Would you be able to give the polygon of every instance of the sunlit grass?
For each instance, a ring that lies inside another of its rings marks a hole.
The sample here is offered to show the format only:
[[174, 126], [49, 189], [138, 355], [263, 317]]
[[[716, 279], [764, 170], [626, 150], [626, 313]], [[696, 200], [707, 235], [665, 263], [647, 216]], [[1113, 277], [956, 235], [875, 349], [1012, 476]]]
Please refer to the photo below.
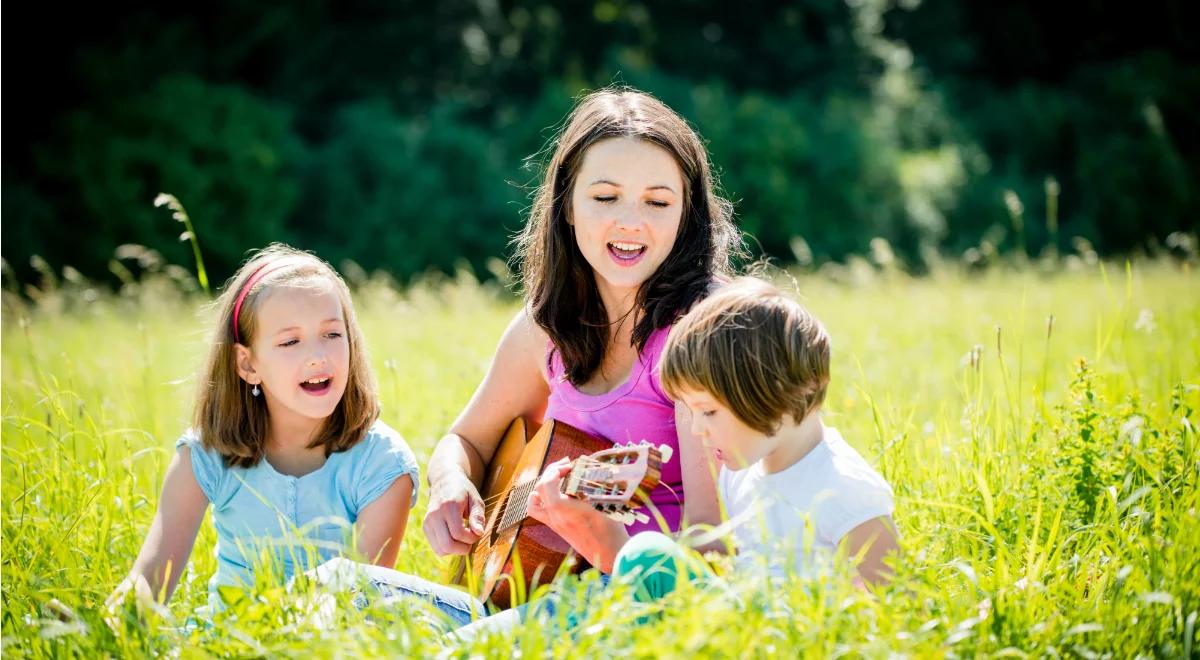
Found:
[[[526, 654], [668, 656], [761, 656], [1049, 654], [1181, 657], [1196, 653], [1200, 600], [1200, 515], [1197, 510], [1200, 307], [1196, 275], [1168, 263], [1088, 267], [1052, 274], [1003, 267], [975, 277], [939, 272], [921, 280], [877, 271], [850, 277], [799, 276], [800, 298], [824, 320], [834, 340], [834, 379], [827, 401], [827, 423], [836, 426], [894, 484], [905, 559], [895, 584], [874, 595], [856, 592], [844, 576], [780, 588], [732, 576], [729, 591], [686, 591], [665, 602], [663, 619], [642, 627], [619, 588], [596, 598], [569, 635], [533, 625], [457, 647], [420, 608], [334, 608], [333, 614], [315, 615], [311, 598], [269, 586], [225, 615], [220, 625], [181, 632], [177, 626], [206, 601], [215, 533], [207, 521], [169, 612], [104, 624], [99, 605], [131, 565], [152, 515], [173, 442], [186, 425], [209, 316], [198, 297], [163, 279], [130, 285], [119, 295], [89, 293], [88, 284], [67, 282], [38, 291], [38, 304], [20, 303], [7, 293], [3, 319], [2, 425], [3, 443], [3, 650], [5, 657], [159, 653], [261, 655], [479, 654], [509, 658], [516, 642]], [[478, 381], [518, 301], [497, 289], [461, 278], [399, 291], [378, 279], [360, 284], [355, 297], [380, 385], [384, 419], [406, 437], [423, 463]], [[427, 494], [422, 489], [397, 568], [441, 580], [445, 571], [419, 531]]]

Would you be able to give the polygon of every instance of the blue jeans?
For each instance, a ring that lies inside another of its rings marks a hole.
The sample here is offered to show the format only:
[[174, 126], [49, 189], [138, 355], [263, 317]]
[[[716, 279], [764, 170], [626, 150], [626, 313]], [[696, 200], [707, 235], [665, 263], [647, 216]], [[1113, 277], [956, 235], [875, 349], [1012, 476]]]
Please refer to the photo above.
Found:
[[[457, 639], [468, 639], [480, 634], [511, 629], [534, 617], [549, 624], [560, 615], [565, 616], [564, 627], [573, 628], [586, 603], [567, 597], [554, 587], [544, 598], [488, 616], [482, 602], [463, 591], [391, 569], [352, 561], [344, 558], [334, 558], [309, 572], [319, 582], [332, 588], [354, 588], [366, 584], [375, 589], [385, 602], [394, 599], [416, 598], [431, 604], [452, 622]], [[609, 582], [609, 575], [600, 574], [596, 584], [589, 587], [586, 593], [605, 588]], [[353, 600], [359, 607], [367, 605], [368, 598], [360, 593]]]
[[[416, 598], [430, 603], [450, 620], [455, 628], [461, 627], [486, 614], [486, 610], [481, 602], [464, 591], [384, 567], [360, 563], [343, 558], [333, 558], [309, 572], [321, 583], [336, 588], [355, 588], [364, 582], [378, 590], [378, 594], [385, 600], [405, 598]], [[367, 603], [366, 595], [360, 594], [354, 600], [361, 607]]]

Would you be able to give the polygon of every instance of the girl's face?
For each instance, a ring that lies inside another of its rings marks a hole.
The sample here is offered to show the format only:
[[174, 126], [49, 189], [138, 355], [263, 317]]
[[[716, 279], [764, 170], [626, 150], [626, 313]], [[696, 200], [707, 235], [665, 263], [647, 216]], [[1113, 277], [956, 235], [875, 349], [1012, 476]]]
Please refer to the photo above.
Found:
[[766, 435], [745, 424], [728, 408], [706, 391], [687, 388], [679, 391], [679, 398], [692, 414], [691, 431], [712, 453], [714, 457], [729, 470], [741, 470], [771, 454], [778, 448], [777, 439]]
[[237, 346], [239, 373], [246, 382], [259, 385], [266, 400], [273, 424], [293, 426], [287, 423], [323, 420], [332, 414], [341, 400], [346, 388], [349, 370], [349, 347], [341, 301], [333, 285], [325, 282], [315, 287], [294, 288], [288, 287], [266, 293], [257, 313], [255, 338], [250, 347]]
[[579, 249], [594, 271], [598, 288], [607, 299], [620, 299], [635, 291], [651, 277], [671, 252], [681, 223], [684, 199], [682, 173], [670, 152], [650, 142], [634, 138], [609, 138], [593, 144], [584, 154], [572, 193], [570, 220]]

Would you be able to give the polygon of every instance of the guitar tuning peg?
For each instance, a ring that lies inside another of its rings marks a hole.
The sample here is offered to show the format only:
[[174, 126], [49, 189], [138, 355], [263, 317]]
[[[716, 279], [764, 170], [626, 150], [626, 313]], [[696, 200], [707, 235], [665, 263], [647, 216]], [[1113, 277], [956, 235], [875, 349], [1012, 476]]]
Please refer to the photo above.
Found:
[[661, 457], [661, 461], [665, 463], [670, 461], [673, 455], [673, 450], [670, 446], [663, 444], [658, 447], [659, 452]]

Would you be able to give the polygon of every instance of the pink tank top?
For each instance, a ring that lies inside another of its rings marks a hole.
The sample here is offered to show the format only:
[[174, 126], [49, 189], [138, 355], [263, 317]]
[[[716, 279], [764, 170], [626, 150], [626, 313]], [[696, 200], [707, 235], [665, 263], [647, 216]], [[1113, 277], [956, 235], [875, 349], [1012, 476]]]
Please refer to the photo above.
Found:
[[651, 504], [641, 511], [651, 518], [648, 523], [634, 522], [626, 526], [630, 536], [644, 530], [677, 532], [680, 525], [684, 495], [680, 465], [679, 445], [674, 415], [674, 403], [663, 393], [658, 372], [661, 355], [670, 327], [657, 330], [651, 334], [644, 349], [635, 362], [627, 381], [607, 393], [593, 396], [579, 391], [567, 380], [560, 353], [550, 346], [548, 359], [550, 382], [550, 392], [545, 417], [560, 421], [617, 444], [631, 444], [644, 440], [656, 446], [666, 444], [673, 450], [674, 456], [663, 466], [660, 485], [651, 492]]

